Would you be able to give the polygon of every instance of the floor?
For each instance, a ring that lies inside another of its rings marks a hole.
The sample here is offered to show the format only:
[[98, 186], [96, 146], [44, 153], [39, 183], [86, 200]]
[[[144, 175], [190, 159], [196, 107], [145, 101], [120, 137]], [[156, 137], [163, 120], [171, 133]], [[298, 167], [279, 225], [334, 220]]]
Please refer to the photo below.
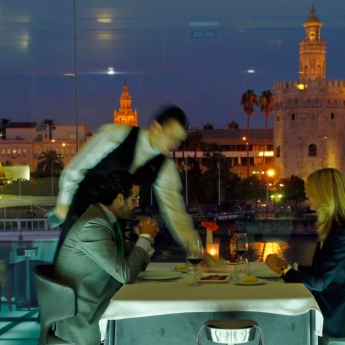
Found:
[[6, 300], [2, 299], [1, 303], [0, 320], [0, 345], [37, 345], [38, 341], [39, 331], [40, 327], [38, 321], [38, 309], [36, 308], [29, 310], [16, 310], [15, 304], [12, 306], [13, 310], [9, 311]]

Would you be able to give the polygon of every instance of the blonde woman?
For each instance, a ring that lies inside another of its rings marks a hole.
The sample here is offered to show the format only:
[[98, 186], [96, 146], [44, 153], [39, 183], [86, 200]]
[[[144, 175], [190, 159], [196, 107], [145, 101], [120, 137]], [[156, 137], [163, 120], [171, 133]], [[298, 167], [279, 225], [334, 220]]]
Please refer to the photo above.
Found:
[[305, 185], [306, 194], [309, 200], [311, 209], [317, 212], [318, 221], [317, 219], [318, 242], [311, 266], [303, 266], [296, 263], [290, 264], [284, 260], [275, 255], [267, 255], [266, 262], [272, 270], [280, 274], [283, 279], [287, 282], [300, 282], [310, 289], [319, 305], [324, 317], [324, 333], [328, 334], [335, 337], [345, 337], [345, 175], [337, 169], [329, 168], [325, 168], [316, 171], [310, 174], [307, 179]]

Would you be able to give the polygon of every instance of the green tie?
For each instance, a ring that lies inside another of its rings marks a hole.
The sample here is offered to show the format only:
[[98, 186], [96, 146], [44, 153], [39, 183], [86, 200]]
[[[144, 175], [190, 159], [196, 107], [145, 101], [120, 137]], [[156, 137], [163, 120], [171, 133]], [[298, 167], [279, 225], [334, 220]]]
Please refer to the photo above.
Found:
[[123, 236], [120, 224], [118, 223], [120, 222], [115, 222], [115, 226], [117, 242], [118, 246], [122, 256], [124, 256], [124, 249]]

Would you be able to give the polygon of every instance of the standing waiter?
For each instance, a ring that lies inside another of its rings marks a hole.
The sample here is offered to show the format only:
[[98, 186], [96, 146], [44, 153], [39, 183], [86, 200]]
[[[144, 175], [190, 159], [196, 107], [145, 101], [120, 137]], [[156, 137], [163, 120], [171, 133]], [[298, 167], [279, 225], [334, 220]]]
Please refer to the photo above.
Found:
[[182, 184], [174, 162], [168, 155], [170, 150], [176, 150], [182, 142], [186, 139], [188, 123], [185, 113], [179, 108], [175, 106], [169, 106], [161, 110], [155, 118], [149, 129], [124, 125], [110, 124], [102, 126], [92, 139], [88, 141], [75, 157], [62, 172], [59, 183], [59, 193], [56, 206], [49, 215], [51, 228], [64, 222], [57, 250], [58, 252], [69, 230], [73, 224], [87, 208], [91, 204], [96, 202], [102, 178], [114, 170], [122, 170], [130, 172], [137, 177], [142, 188], [148, 190], [152, 188], [159, 206], [160, 213], [164, 220], [166, 225], [177, 243], [185, 249], [187, 240], [199, 238], [198, 234], [194, 229], [192, 220], [186, 211], [184, 199], [181, 194]]

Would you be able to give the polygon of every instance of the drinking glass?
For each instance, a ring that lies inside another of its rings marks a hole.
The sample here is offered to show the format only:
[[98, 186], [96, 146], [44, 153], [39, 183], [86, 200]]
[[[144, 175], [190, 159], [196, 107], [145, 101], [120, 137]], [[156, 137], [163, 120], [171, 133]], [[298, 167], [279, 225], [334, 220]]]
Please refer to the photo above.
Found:
[[243, 260], [243, 256], [248, 250], [248, 241], [247, 234], [245, 233], [235, 233], [233, 238], [234, 240], [235, 252], [237, 253], [238, 257], [238, 261], [242, 261]]
[[250, 273], [250, 267], [249, 262], [247, 258], [245, 258], [240, 261], [236, 262], [235, 268], [235, 272], [234, 274], [236, 279], [241, 280]]
[[235, 233], [233, 238], [234, 242], [235, 252], [236, 252], [238, 257], [236, 261], [235, 272], [235, 276], [236, 278], [241, 279], [249, 273], [249, 264], [247, 258], [244, 262], [243, 257], [248, 250], [248, 241], [247, 234], [245, 233]]
[[187, 261], [191, 263], [192, 264], [194, 269], [193, 282], [187, 285], [192, 286], [197, 286], [201, 285], [197, 282], [196, 276], [197, 266], [203, 259], [203, 248], [201, 240], [192, 240], [187, 242], [186, 257]]

